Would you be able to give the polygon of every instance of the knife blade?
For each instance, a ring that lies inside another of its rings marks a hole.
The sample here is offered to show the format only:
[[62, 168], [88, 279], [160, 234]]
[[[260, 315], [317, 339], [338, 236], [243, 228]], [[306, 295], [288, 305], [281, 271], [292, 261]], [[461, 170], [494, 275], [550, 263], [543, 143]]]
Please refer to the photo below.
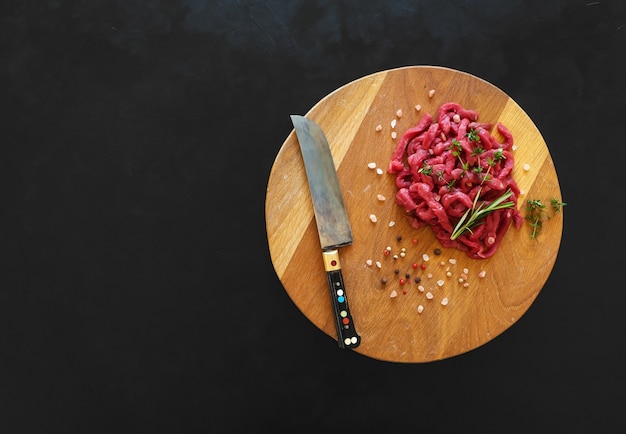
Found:
[[291, 119], [295, 129], [306, 171], [322, 253], [333, 310], [337, 334], [337, 340], [340, 348], [356, 348], [360, 343], [361, 339], [357, 331], [350, 311], [340, 263], [338, 249], [353, 243], [351, 228], [332, 154], [326, 137], [319, 125], [310, 119], [299, 115], [291, 115]]

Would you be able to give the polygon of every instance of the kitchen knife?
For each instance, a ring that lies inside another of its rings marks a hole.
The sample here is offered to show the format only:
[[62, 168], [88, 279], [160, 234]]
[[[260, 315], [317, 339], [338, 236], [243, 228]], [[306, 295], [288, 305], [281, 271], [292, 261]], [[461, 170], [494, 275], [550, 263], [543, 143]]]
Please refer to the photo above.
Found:
[[339, 258], [338, 248], [352, 244], [353, 240], [352, 233], [337, 174], [331, 152], [326, 138], [321, 128], [311, 120], [299, 115], [291, 115], [291, 119], [294, 126], [300, 147], [304, 163], [316, 221], [333, 309], [335, 319], [338, 343], [341, 348], [356, 348], [360, 343], [360, 337], [357, 333], [350, 311]]

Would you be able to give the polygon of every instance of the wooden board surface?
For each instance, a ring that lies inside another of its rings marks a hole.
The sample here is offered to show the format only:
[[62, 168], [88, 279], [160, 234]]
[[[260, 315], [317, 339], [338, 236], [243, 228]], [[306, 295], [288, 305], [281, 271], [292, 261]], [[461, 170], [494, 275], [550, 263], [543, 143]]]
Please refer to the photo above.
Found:
[[[532, 240], [528, 223], [518, 230], [511, 226], [495, 255], [487, 259], [471, 259], [458, 250], [441, 247], [429, 228], [414, 229], [409, 226], [403, 211], [395, 202], [394, 175], [385, 173], [397, 141], [406, 129], [416, 124], [422, 114], [427, 112], [436, 117], [436, 110], [441, 104], [452, 101], [479, 112], [479, 122], [502, 122], [512, 133], [516, 143], [514, 178], [522, 192], [517, 206], [525, 216], [526, 199], [540, 199], [549, 208], [550, 198], [561, 199], [559, 182], [548, 148], [536, 126], [519, 105], [498, 88], [472, 75], [443, 67], [413, 66], [384, 71], [367, 76], [345, 85], [323, 98], [304, 115], [319, 123], [328, 138], [353, 229], [354, 243], [340, 250], [345, 285], [355, 325], [363, 341], [354, 351], [376, 359], [408, 363], [429, 362], [459, 355], [487, 343], [513, 325], [529, 308], [544, 285], [555, 263], [562, 235], [563, 212], [557, 213], [544, 223], [542, 233]], [[277, 275], [293, 302], [312, 323], [329, 336], [336, 339], [331, 305], [305, 172], [296, 136], [293, 130], [282, 145], [271, 170], [266, 193], [266, 225], [270, 254]], [[467, 288], [458, 280], [464, 269], [468, 271]], [[367, 166], [373, 162], [385, 171], [381, 176]], [[398, 279], [408, 273], [411, 277], [409, 283], [401, 285]], [[419, 276], [426, 291], [421, 292], [413, 279]], [[387, 246], [393, 247], [391, 256], [382, 254]], [[369, 214], [376, 214], [378, 221], [372, 224]], [[406, 249], [406, 256], [392, 257]], [[379, 193], [387, 198], [384, 202], [377, 199]], [[425, 293], [429, 291], [435, 296], [428, 300]], [[398, 133], [395, 140], [390, 136], [394, 129]], [[448, 299], [448, 305], [440, 304], [443, 297]], [[487, 272], [484, 278], [477, 277], [481, 271]], [[440, 255], [433, 254], [436, 248], [442, 249]], [[393, 119], [397, 122], [395, 128], [390, 127]], [[395, 289], [398, 297], [389, 297]], [[389, 281], [381, 285], [381, 277]], [[423, 254], [430, 255], [425, 263]]]

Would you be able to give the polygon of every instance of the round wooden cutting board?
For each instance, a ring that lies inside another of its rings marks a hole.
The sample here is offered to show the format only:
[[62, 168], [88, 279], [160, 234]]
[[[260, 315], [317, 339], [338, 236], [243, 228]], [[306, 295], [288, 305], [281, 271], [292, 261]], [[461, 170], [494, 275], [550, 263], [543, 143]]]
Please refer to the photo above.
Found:
[[[558, 178], [548, 149], [538, 129], [516, 102], [495, 86], [470, 74], [442, 67], [411, 66], [374, 73], [343, 86], [323, 98], [304, 115], [319, 124], [327, 136], [336, 166], [353, 232], [354, 243], [339, 250], [346, 290], [355, 326], [362, 342], [354, 351], [379, 360], [408, 363], [429, 362], [459, 355], [487, 343], [513, 325], [529, 308], [544, 285], [555, 263], [562, 235], [563, 212], [553, 212], [550, 199], [562, 200]], [[471, 259], [461, 251], [442, 247], [428, 226], [415, 231], [408, 223], [403, 209], [395, 203], [395, 176], [385, 172], [397, 142], [407, 128], [415, 125], [425, 112], [435, 116], [440, 105], [452, 101], [479, 112], [479, 122], [503, 123], [512, 133], [516, 143], [514, 177], [521, 191], [518, 208], [524, 217], [527, 199], [540, 199], [551, 219], [545, 220], [538, 236], [531, 240], [531, 227], [526, 221], [520, 229], [511, 226], [494, 256], [487, 259]], [[314, 325], [336, 341], [336, 331], [309, 189], [296, 135], [293, 130], [282, 145], [271, 170], [267, 188], [265, 210], [269, 250], [276, 273], [292, 301]], [[369, 167], [370, 162], [383, 170], [382, 174]], [[371, 213], [377, 217], [376, 223], [370, 220]], [[386, 247], [392, 247], [389, 255], [384, 254]]]

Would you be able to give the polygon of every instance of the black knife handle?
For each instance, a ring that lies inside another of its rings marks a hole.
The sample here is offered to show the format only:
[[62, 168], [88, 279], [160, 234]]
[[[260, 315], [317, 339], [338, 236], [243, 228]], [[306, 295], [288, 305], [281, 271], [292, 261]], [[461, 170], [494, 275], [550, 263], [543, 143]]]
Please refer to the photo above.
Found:
[[357, 333], [350, 311], [345, 287], [342, 274], [341, 267], [337, 250], [333, 250], [323, 252], [324, 264], [327, 275], [328, 284], [335, 318], [339, 348], [355, 348], [359, 346], [360, 342], [360, 337]]

